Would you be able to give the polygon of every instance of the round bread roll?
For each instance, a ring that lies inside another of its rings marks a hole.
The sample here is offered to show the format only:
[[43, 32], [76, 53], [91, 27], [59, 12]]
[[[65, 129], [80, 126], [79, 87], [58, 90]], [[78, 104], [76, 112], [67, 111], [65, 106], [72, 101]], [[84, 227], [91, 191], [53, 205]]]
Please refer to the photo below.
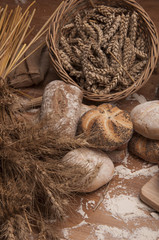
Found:
[[45, 127], [50, 129], [57, 137], [61, 137], [65, 136], [70, 137], [74, 137], [76, 132], [77, 126], [80, 116], [80, 109], [83, 97], [82, 91], [77, 87], [69, 84], [67, 84], [62, 81], [58, 80], [54, 80], [47, 85], [44, 91], [41, 108], [40, 116], [40, 120], [45, 120], [46, 124], [46, 126]]
[[111, 104], [102, 104], [97, 107], [92, 109], [87, 112], [81, 117], [79, 122], [78, 127], [77, 133], [81, 133], [84, 132], [88, 138], [88, 142], [94, 144], [100, 148], [106, 151], [111, 151], [116, 149], [119, 148], [127, 143], [130, 139], [132, 135], [133, 131], [133, 125], [130, 119], [130, 117], [129, 113]]
[[149, 101], [138, 105], [132, 110], [130, 115], [131, 117], [132, 123], [133, 121], [134, 130], [143, 136], [147, 138], [159, 140], [159, 101], [157, 100], [153, 101]]
[[[109, 157], [108, 158], [107, 154], [101, 151], [87, 148], [79, 148], [69, 152], [63, 157], [62, 161], [71, 163], [72, 164], [77, 164], [83, 168], [88, 168], [88, 170], [92, 170], [91, 171], [95, 169], [97, 164], [100, 164], [100, 167], [96, 177], [93, 180], [90, 184], [90, 185], [82, 189], [79, 189], [79, 192], [91, 192], [96, 190], [107, 183], [112, 179], [114, 172], [114, 167], [113, 163]], [[89, 180], [89, 176], [83, 176], [85, 182], [86, 180], [86, 183], [88, 178]]]
[[159, 163], [159, 140], [154, 140], [146, 138], [139, 134], [135, 133], [131, 139], [128, 144], [128, 150], [133, 154], [139, 157], [148, 162], [155, 163]]

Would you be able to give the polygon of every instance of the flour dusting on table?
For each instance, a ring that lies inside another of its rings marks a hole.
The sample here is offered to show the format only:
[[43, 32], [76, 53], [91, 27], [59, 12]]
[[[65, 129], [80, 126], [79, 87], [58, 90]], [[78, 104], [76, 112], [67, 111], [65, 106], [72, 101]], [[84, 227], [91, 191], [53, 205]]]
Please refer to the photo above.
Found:
[[158, 172], [158, 166], [156, 165], [150, 166], [152, 167], [143, 168], [139, 170], [133, 172], [132, 170], [122, 165], [120, 165], [115, 168], [115, 175], [118, 175], [119, 178], [130, 179], [136, 177], [143, 176], [147, 177], [151, 176], [155, 176], [153, 175]]
[[93, 200], [88, 200], [90, 201], [86, 202], [86, 209], [89, 210], [90, 208], [93, 209], [95, 205], [95, 201]]
[[132, 231], [124, 229], [121, 229], [116, 227], [112, 227], [105, 225], [99, 225], [95, 231], [96, 240], [105, 240], [109, 238], [106, 236], [112, 237], [117, 240], [117, 239], [128, 240], [158, 240], [159, 234], [159, 230], [153, 230], [147, 227], [142, 227], [135, 229]]
[[79, 206], [77, 210], [78, 214], [79, 212], [83, 218], [88, 218], [88, 216], [84, 210], [83, 209], [83, 198], [81, 198], [81, 201]]
[[142, 228], [137, 228], [129, 238], [129, 240], [158, 240], [159, 238], [159, 230], [155, 231], [147, 227], [140, 227]]
[[105, 225], [99, 225], [95, 231], [95, 235], [97, 238], [97, 240], [105, 240], [105, 236], [106, 234], [112, 237], [120, 239], [128, 239], [129, 235], [129, 231], [122, 229], [120, 229], [116, 227], [112, 227]]
[[151, 217], [145, 212], [152, 210], [148, 206], [141, 202], [139, 198], [132, 196], [124, 195], [122, 194], [117, 196], [111, 197], [110, 196], [108, 193], [107, 196], [104, 201], [103, 203], [106, 210], [111, 213], [114, 218], [120, 219], [124, 221], [124, 222], [128, 222], [130, 220], [136, 219], [142, 217]]

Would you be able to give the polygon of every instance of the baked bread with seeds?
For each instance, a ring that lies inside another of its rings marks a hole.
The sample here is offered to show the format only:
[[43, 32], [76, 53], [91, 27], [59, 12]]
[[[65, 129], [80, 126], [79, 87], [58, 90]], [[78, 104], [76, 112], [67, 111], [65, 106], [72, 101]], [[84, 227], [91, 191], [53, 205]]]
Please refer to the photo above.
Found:
[[154, 140], [146, 138], [141, 135], [137, 133], [135, 133], [129, 142], [128, 147], [128, 149], [130, 152], [138, 157], [139, 157], [148, 162], [155, 163], [159, 163], [159, 140]]
[[130, 139], [132, 135], [133, 131], [133, 126], [129, 113], [125, 111], [120, 109], [116, 106], [109, 104], [104, 103], [96, 107], [91, 110], [87, 111], [80, 119], [78, 126], [77, 132], [78, 134], [83, 133], [85, 134], [87, 138], [89, 143], [94, 144], [100, 148], [106, 151], [111, 151], [117, 149], [127, 143]]

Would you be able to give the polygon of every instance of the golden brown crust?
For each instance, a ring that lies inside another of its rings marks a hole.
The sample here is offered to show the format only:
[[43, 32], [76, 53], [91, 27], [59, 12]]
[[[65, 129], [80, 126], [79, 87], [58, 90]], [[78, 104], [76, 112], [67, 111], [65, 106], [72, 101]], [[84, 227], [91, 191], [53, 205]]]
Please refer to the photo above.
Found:
[[141, 158], [146, 161], [153, 163], [159, 163], [159, 140], [154, 140], [146, 138], [139, 134], [135, 133], [129, 142], [128, 147], [129, 151], [133, 154]]
[[101, 104], [101, 105], [85, 113], [81, 118], [79, 123], [78, 132], [84, 132], [88, 137], [89, 135], [89, 142], [94, 143], [104, 150], [109, 151], [116, 149], [125, 144], [129, 141], [132, 135], [133, 130], [133, 126], [129, 115], [126, 111], [122, 110], [117, 107], [112, 105], [113, 104]]

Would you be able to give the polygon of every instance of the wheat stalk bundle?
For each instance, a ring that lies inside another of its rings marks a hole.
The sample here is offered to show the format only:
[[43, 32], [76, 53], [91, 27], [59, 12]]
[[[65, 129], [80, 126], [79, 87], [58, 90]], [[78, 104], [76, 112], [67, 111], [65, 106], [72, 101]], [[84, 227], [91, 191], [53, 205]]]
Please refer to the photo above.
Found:
[[[58, 139], [50, 132], [45, 131], [42, 125], [46, 123], [40, 123], [35, 126], [31, 124], [27, 124], [23, 121], [18, 121], [17, 115], [18, 109], [13, 108], [17, 100], [16, 92], [8, 86], [6, 79], [7, 75], [19, 64], [24, 60], [23, 56], [30, 46], [37, 41], [40, 37], [44, 35], [52, 18], [52, 15], [28, 45], [24, 41], [31, 30], [29, 30], [31, 21], [35, 13], [35, 9], [30, 13], [30, 9], [34, 2], [23, 13], [19, 6], [15, 9], [8, 12], [7, 5], [4, 9], [0, 8], [0, 240], [4, 239], [9, 240], [20, 240], [18, 239], [28, 240], [33, 238], [33, 230], [34, 228], [38, 239], [58, 239], [56, 229], [52, 227], [50, 231], [48, 219], [55, 220], [59, 220], [65, 216], [65, 211], [69, 205], [69, 200], [73, 195], [77, 191], [88, 184], [96, 176], [97, 171], [88, 171], [77, 166], [70, 166], [61, 162], [61, 158], [70, 150], [79, 147], [86, 147], [90, 145], [80, 136], [75, 139]], [[85, 176], [89, 174], [87, 181], [83, 180], [83, 176]]]

